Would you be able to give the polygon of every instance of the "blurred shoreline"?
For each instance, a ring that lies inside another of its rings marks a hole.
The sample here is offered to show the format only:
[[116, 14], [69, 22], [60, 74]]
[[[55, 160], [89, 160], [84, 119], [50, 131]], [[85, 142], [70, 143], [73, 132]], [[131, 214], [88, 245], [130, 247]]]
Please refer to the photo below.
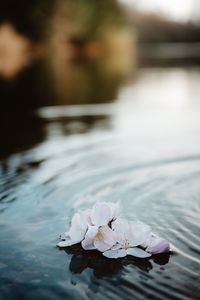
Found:
[[180, 65], [184, 66], [191, 65], [200, 65], [200, 42], [189, 43], [177, 42], [170, 42], [166, 43], [143, 43], [139, 44], [138, 49], [138, 58], [140, 66], [147, 65], [153, 66], [154, 65], [167, 65], [171, 66], [175, 64], [176, 65]]

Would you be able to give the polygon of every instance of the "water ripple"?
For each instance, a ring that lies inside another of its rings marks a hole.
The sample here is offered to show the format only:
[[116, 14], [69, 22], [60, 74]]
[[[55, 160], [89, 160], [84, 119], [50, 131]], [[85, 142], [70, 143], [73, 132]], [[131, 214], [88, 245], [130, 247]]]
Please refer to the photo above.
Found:
[[[1, 291], [2, 299], [151, 299], [177, 299], [185, 300], [196, 299], [199, 291], [199, 239], [200, 188], [199, 184], [200, 176], [200, 155], [189, 151], [184, 156], [179, 149], [173, 153], [165, 153], [165, 144], [161, 150], [158, 146], [159, 157], [153, 151], [148, 156], [141, 150], [145, 148], [143, 139], [134, 139], [124, 144], [124, 137], [98, 132], [89, 132], [82, 135], [68, 137], [64, 136], [56, 139], [50, 135], [46, 142], [26, 152], [10, 157], [6, 165], [2, 166], [0, 180], [0, 219], [1, 235], [0, 258], [2, 259], [0, 280], [2, 284]], [[114, 261], [109, 261], [101, 256], [91, 252], [86, 254], [76, 250], [60, 251], [55, 247], [59, 235], [64, 229], [64, 224], [69, 222], [76, 209], [89, 207], [98, 200], [111, 201], [120, 201], [125, 216], [132, 219], [138, 218], [151, 226], [153, 230], [171, 242], [174, 255], [160, 259], [155, 257], [148, 260], [126, 259]], [[49, 118], [50, 110], [43, 110], [43, 114]], [[128, 154], [123, 152], [129, 144]], [[102, 113], [109, 107], [103, 107]], [[138, 147], [135, 151], [135, 140]], [[95, 112], [91, 106], [91, 114]], [[152, 146], [152, 141], [146, 146]]]

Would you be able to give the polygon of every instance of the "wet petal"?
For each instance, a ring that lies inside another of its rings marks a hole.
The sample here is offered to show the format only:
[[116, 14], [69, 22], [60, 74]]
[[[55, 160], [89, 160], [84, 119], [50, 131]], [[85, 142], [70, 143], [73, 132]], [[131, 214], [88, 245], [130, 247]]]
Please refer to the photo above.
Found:
[[108, 203], [102, 202], [97, 202], [92, 209], [91, 214], [91, 220], [93, 225], [104, 226], [102, 225], [107, 225], [112, 219], [111, 213], [111, 209]]
[[143, 258], [150, 257], [151, 255], [152, 254], [148, 253], [141, 249], [136, 247], [132, 248], [128, 248], [126, 251], [127, 255], [131, 255], [136, 257]]
[[164, 239], [157, 237], [153, 236], [147, 248], [146, 247], [146, 251], [152, 253], [152, 254], [156, 254], [168, 252], [170, 251], [170, 245], [168, 241]]
[[127, 255], [125, 250], [123, 249], [119, 249], [117, 250], [109, 250], [104, 252], [103, 255], [104, 256], [108, 258], [111, 258], [116, 259], [121, 257], [125, 257]]

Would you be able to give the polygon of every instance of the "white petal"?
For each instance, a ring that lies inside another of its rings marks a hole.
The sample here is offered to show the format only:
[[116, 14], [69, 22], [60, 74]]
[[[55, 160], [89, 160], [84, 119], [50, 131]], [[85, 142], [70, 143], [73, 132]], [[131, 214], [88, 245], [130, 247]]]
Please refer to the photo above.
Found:
[[91, 209], [87, 209], [87, 210], [80, 212], [80, 216], [81, 220], [80, 226], [84, 229], [86, 229], [84, 228], [90, 225], [92, 225], [90, 216], [91, 214]]
[[129, 222], [125, 219], [121, 218], [117, 218], [116, 220], [112, 222], [112, 229], [118, 231], [123, 232], [127, 232], [127, 231], [129, 227]]
[[72, 240], [77, 240], [80, 242], [83, 240], [89, 224], [89, 217], [88, 212], [77, 212], [73, 217], [71, 222], [71, 226], [69, 230], [68, 234]]
[[111, 246], [110, 247], [110, 248], [114, 245], [116, 244], [116, 237], [115, 233], [112, 229], [107, 226], [102, 226], [98, 231], [100, 232], [100, 236], [102, 236], [105, 243], [106, 243]]
[[130, 228], [128, 233], [128, 239], [130, 243], [130, 246], [133, 247], [138, 246], [143, 244], [148, 240], [151, 235], [151, 230], [149, 226], [145, 224], [139, 222], [135, 223], [134, 222], [130, 222]]
[[152, 253], [152, 254], [156, 254], [168, 252], [170, 251], [170, 245], [168, 241], [161, 238], [157, 237], [154, 236], [151, 240], [147, 248], [146, 247], [146, 251]]
[[112, 258], [114, 259], [122, 257], [125, 257], [127, 255], [125, 250], [123, 249], [120, 249], [116, 250], [109, 250], [104, 252], [103, 255], [108, 258]]
[[92, 209], [91, 214], [91, 220], [93, 225], [96, 225], [101, 226], [106, 225], [112, 220], [111, 209], [108, 203], [102, 202], [97, 202]]
[[131, 255], [136, 257], [143, 258], [150, 257], [151, 255], [152, 254], [148, 253], [141, 249], [136, 247], [132, 248], [128, 248], [126, 251], [127, 255]]
[[115, 203], [108, 203], [110, 204], [111, 214], [112, 219], [115, 220], [119, 217], [120, 213], [120, 206], [119, 202]]
[[147, 246], [151, 244], [150, 243], [153, 237], [153, 233], [150, 233], [150, 234], [144, 242], [140, 244], [141, 247], [145, 249], [145, 248], [149, 247]]
[[68, 247], [78, 243], [77, 241], [74, 241], [70, 239], [64, 241], [60, 241], [57, 245], [59, 247]]
[[110, 249], [111, 247], [110, 245], [104, 242], [104, 240], [100, 240], [96, 239], [95, 241], [94, 239], [94, 243], [95, 249], [96, 249], [101, 252], [103, 252]]
[[85, 236], [86, 237], [91, 238], [89, 239], [94, 239], [98, 232], [99, 228], [98, 226], [89, 226], [89, 227]]
[[116, 240], [114, 231], [107, 226], [102, 226], [101, 228], [100, 226], [97, 232], [97, 233], [94, 238], [94, 244], [96, 249], [102, 252], [103, 252], [109, 249], [114, 245], [116, 244]]
[[99, 227], [97, 226], [89, 226], [88, 230], [87, 231], [84, 239], [81, 244], [84, 249], [86, 250], [90, 250], [95, 249], [94, 243], [94, 239], [98, 232]]
[[129, 230], [130, 228], [129, 222], [126, 220], [121, 218], [117, 218], [113, 223], [112, 221], [112, 228], [114, 231], [116, 235], [116, 239], [119, 244], [123, 245], [124, 240], [127, 239]]
[[83, 249], [88, 250], [94, 250], [95, 248], [93, 241], [94, 240], [88, 237], [84, 237], [86, 238], [81, 242], [81, 246], [82, 244]]

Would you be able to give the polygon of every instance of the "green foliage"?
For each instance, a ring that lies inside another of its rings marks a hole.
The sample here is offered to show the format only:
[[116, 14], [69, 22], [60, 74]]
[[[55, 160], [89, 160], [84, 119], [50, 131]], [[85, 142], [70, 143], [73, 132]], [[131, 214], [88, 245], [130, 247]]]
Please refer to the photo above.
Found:
[[71, 0], [64, 0], [66, 6], [71, 7], [71, 14], [74, 20], [76, 28], [77, 39], [87, 40], [94, 39], [101, 37], [106, 31], [112, 28], [117, 28], [122, 27], [125, 23], [125, 18], [122, 10], [116, 0], [75, 0], [77, 1]]

